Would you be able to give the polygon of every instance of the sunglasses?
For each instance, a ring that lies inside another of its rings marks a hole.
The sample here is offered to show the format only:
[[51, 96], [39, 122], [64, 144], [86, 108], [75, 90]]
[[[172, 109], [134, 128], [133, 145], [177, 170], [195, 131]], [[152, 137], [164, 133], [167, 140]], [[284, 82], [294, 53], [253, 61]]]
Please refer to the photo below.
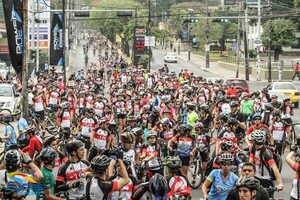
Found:
[[225, 166], [231, 166], [232, 164], [232, 162], [221, 162], [220, 165]]
[[253, 119], [256, 121], [260, 121], [262, 119], [258, 118]]

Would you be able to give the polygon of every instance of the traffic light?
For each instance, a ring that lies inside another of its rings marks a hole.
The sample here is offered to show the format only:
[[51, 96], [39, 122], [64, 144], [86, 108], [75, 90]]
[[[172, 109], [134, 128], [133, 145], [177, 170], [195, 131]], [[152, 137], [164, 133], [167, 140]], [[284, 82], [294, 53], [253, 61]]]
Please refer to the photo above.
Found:
[[218, 23], [228, 23], [229, 21], [229, 19], [227, 18], [221, 18], [217, 19], [213, 19], [212, 21]]
[[186, 23], [198, 23], [199, 21], [199, 19], [197, 18], [187, 18], [186, 20], [185, 18], [183, 22]]
[[30, 50], [30, 60], [35, 60], [36, 58], [36, 50]]

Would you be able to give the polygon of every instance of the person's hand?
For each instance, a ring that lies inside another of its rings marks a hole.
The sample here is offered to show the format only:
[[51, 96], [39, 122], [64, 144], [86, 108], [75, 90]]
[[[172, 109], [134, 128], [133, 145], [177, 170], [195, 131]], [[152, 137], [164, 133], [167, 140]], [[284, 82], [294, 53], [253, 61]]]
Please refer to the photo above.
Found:
[[119, 150], [117, 150], [116, 153], [116, 158], [122, 160], [123, 160], [123, 151]]
[[25, 164], [30, 164], [28, 163], [32, 162], [32, 160], [28, 153], [22, 153], [23, 161]]
[[72, 185], [72, 188], [77, 188], [82, 186], [84, 184], [80, 181], [75, 181], [77, 182], [72, 183], [71, 187]]
[[276, 186], [276, 188], [278, 191], [282, 191], [284, 187], [282, 184], [280, 184]]

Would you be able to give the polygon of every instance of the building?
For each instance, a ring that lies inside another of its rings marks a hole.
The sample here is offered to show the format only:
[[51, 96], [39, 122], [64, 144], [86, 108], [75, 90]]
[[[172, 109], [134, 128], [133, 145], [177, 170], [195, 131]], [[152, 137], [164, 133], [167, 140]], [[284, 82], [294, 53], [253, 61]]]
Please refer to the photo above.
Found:
[[4, 4], [0, 3], [0, 57], [1, 61], [5, 61], [8, 64], [10, 64], [10, 61], [9, 52], [7, 38], [5, 22], [3, 7], [3, 5]]

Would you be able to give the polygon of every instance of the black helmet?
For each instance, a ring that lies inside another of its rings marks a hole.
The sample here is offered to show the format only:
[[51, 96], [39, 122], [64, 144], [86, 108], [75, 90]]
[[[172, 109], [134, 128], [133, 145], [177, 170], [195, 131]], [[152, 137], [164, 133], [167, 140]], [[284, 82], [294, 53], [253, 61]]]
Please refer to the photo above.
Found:
[[57, 155], [57, 153], [52, 147], [48, 147], [44, 149], [41, 152], [39, 157], [40, 157], [42, 161], [46, 164], [53, 164], [54, 161]]
[[220, 116], [220, 120], [222, 120], [226, 122], [228, 121], [229, 117], [228, 113], [221, 113]]
[[72, 141], [66, 144], [66, 148], [67, 152], [71, 155], [72, 152], [75, 151], [81, 147], [85, 146], [84, 145], [84, 143], [83, 143], [79, 140], [74, 140], [76, 141]]
[[236, 101], [231, 101], [230, 103], [230, 107], [238, 107], [239, 105], [240, 104]]
[[154, 113], [158, 113], [156, 114], [160, 113], [161, 110], [160, 107], [156, 106], [154, 106], [152, 110], [153, 112]]
[[19, 165], [21, 162], [21, 154], [17, 151], [19, 150], [13, 149], [12, 150], [8, 150], [5, 155], [5, 159], [4, 157], [5, 163], [7, 165]]
[[108, 167], [110, 163], [111, 159], [108, 156], [104, 155], [99, 155], [95, 157], [94, 157], [91, 162], [91, 167], [93, 171], [94, 174], [99, 174], [99, 175], [103, 174]]
[[182, 164], [181, 160], [177, 157], [169, 157], [166, 162], [166, 165], [170, 168], [174, 169], [179, 168], [183, 165]]
[[131, 130], [131, 134], [132, 133], [136, 136], [142, 135], [143, 134], [143, 130], [140, 128], [134, 128]]
[[168, 182], [167, 182], [166, 178], [158, 173], [157, 173], [150, 179], [149, 184], [149, 188], [150, 192], [154, 195], [155, 199], [166, 199], [166, 196], [169, 190]]
[[221, 147], [222, 151], [226, 151], [230, 150], [233, 146], [234, 145], [233, 141], [229, 140], [225, 141], [224, 140], [221, 144]]
[[228, 119], [228, 123], [229, 127], [231, 125], [239, 125], [239, 121], [235, 118], [231, 117]]
[[34, 126], [30, 126], [24, 131], [27, 133], [35, 133], [36, 131], [36, 127]]
[[259, 180], [255, 179], [257, 178], [251, 177], [245, 177], [243, 178], [238, 182], [236, 186], [237, 188], [244, 187], [248, 188], [250, 190], [258, 190], [259, 186], [260, 188], [260, 184]]
[[281, 116], [281, 114], [280, 110], [276, 110], [271, 113], [273, 116]]
[[271, 103], [267, 103], [264, 105], [266, 110], [272, 110], [273, 109], [273, 105]]

